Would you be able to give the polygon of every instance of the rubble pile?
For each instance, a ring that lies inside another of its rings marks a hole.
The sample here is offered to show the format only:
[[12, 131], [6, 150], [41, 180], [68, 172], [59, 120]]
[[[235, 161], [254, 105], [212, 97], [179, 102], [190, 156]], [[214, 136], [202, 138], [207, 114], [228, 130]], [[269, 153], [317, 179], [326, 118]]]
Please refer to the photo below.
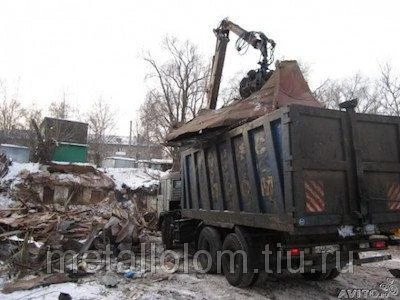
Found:
[[147, 232], [155, 230], [156, 220], [156, 213], [139, 210], [138, 206], [131, 202], [121, 203], [109, 198], [100, 203], [86, 206], [81, 205], [69, 206], [67, 210], [57, 205], [44, 205], [36, 206], [32, 203], [25, 203], [21, 206], [0, 211], [0, 260], [8, 260], [15, 266], [14, 270], [23, 269], [40, 270], [43, 266], [46, 251], [59, 250], [65, 251], [70, 250], [82, 253], [90, 249], [103, 250], [109, 245], [111, 251], [138, 250], [141, 242], [145, 241]]
[[14, 198], [23, 201], [28, 197], [27, 201], [33, 197], [38, 201], [44, 203], [57, 203], [65, 205], [70, 204], [87, 204], [99, 202], [105, 198], [109, 192], [113, 190], [115, 186], [114, 181], [109, 176], [89, 165], [57, 164], [54, 163], [47, 166], [42, 166], [42, 169], [36, 172], [22, 170], [19, 175], [19, 182], [13, 188]]
[[[148, 209], [141, 196], [133, 194], [118, 202], [113, 180], [101, 172], [89, 166], [50, 165], [43, 171], [31, 172], [26, 170], [19, 173], [18, 178], [12, 185], [12, 197], [18, 205], [6, 208], [0, 209], [0, 260], [6, 262], [8, 276], [20, 278], [28, 274], [43, 275], [48, 265], [57, 265], [61, 257], [54, 255], [49, 257], [47, 253], [73, 251], [77, 260], [90, 250], [111, 251], [116, 255], [123, 251], [129, 250], [135, 252], [140, 251], [142, 243], [147, 243], [149, 233], [156, 231], [157, 215], [155, 211]], [[67, 187], [62, 201], [56, 198], [54, 193], [50, 198], [54, 201], [46, 200], [46, 189], [55, 187]], [[92, 190], [92, 195], [89, 200], [81, 201], [82, 193], [72, 193], [82, 187]], [[44, 282], [61, 279], [57, 277], [51, 277], [45, 276]], [[100, 199], [93, 199], [93, 193], [100, 190]], [[12, 291], [16, 286], [8, 286], [6, 290]], [[65, 276], [61, 280], [67, 280]]]

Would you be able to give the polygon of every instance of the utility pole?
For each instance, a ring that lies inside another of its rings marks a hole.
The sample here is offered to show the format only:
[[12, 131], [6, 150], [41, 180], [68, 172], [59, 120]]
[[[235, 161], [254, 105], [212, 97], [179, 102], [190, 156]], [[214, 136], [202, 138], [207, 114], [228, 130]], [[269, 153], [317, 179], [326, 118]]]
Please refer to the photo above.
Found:
[[131, 152], [133, 151], [131, 151], [132, 141], [132, 120], [130, 120], [130, 124], [129, 137], [129, 157], [131, 156]]
[[61, 105], [61, 119], [66, 119], [66, 93], [64, 89], [63, 94], [63, 99]]

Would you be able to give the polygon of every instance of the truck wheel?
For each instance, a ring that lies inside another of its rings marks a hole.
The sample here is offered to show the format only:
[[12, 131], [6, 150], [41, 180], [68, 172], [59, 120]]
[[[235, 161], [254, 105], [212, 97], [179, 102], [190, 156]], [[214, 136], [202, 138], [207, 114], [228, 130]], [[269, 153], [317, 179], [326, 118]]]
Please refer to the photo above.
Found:
[[[249, 246], [245, 240], [235, 233], [230, 233], [225, 239], [223, 245], [222, 266], [223, 271], [226, 279], [231, 285], [241, 287], [245, 287], [249, 286], [255, 282], [254, 278], [256, 275], [253, 270], [244, 270], [244, 259], [249, 259], [250, 255]], [[231, 257], [233, 260], [233, 270], [231, 270]], [[241, 254], [245, 253], [245, 257]], [[250, 264], [246, 263], [246, 267]], [[235, 252], [240, 251], [239, 254]]]
[[[206, 251], [210, 254], [211, 258], [211, 267], [207, 273], [217, 273], [217, 252], [222, 250], [222, 246], [221, 237], [219, 232], [215, 228], [207, 226], [202, 229], [199, 236], [198, 243], [198, 250], [202, 250]], [[205, 255], [199, 255], [199, 260], [203, 270], [207, 269], [208, 265], [208, 257]]]
[[302, 275], [306, 280], [313, 281], [322, 281], [326, 279], [326, 278], [329, 274], [329, 272], [325, 273], [323, 273], [319, 271], [315, 271], [314, 273], [308, 272], [302, 273]]
[[335, 278], [340, 275], [340, 273], [336, 268], [332, 268], [332, 269], [326, 271], [326, 273], [323, 273], [319, 271], [313, 272], [315, 273], [307, 272], [302, 274], [303, 276], [306, 280], [315, 281], [331, 280]]
[[162, 241], [164, 245], [165, 249], [172, 249], [173, 245], [173, 239], [171, 227], [172, 223], [172, 219], [168, 217], [165, 217], [161, 224]]
[[332, 280], [339, 276], [340, 274], [340, 273], [336, 267], [332, 269], [326, 279], [327, 280]]

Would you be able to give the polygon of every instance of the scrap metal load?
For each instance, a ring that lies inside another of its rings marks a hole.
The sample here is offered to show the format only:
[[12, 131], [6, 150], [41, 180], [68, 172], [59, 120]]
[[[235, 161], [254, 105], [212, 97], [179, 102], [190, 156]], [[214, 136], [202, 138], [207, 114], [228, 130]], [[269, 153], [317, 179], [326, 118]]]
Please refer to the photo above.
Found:
[[276, 64], [276, 69], [260, 90], [254, 93], [244, 100], [237, 100], [230, 105], [216, 110], [212, 109], [202, 110], [198, 116], [177, 129], [170, 132], [166, 138], [167, 144], [174, 146], [180, 146], [189, 142], [200, 142], [233, 128], [267, 114], [281, 107], [291, 104], [297, 104], [315, 107], [322, 107], [322, 105], [316, 100], [303, 76], [299, 67], [296, 61], [283, 61]]

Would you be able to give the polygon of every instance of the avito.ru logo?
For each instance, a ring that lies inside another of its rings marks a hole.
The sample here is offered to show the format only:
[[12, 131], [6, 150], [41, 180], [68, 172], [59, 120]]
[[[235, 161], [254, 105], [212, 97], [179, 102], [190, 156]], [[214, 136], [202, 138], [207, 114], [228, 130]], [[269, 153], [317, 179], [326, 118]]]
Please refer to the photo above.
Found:
[[390, 296], [396, 296], [399, 292], [398, 288], [395, 284], [394, 279], [390, 278], [386, 278], [386, 282], [381, 283], [379, 286], [380, 290], [376, 289], [342, 289], [339, 294], [337, 298], [344, 299], [356, 299], [371, 298], [382, 299], [387, 298]]

